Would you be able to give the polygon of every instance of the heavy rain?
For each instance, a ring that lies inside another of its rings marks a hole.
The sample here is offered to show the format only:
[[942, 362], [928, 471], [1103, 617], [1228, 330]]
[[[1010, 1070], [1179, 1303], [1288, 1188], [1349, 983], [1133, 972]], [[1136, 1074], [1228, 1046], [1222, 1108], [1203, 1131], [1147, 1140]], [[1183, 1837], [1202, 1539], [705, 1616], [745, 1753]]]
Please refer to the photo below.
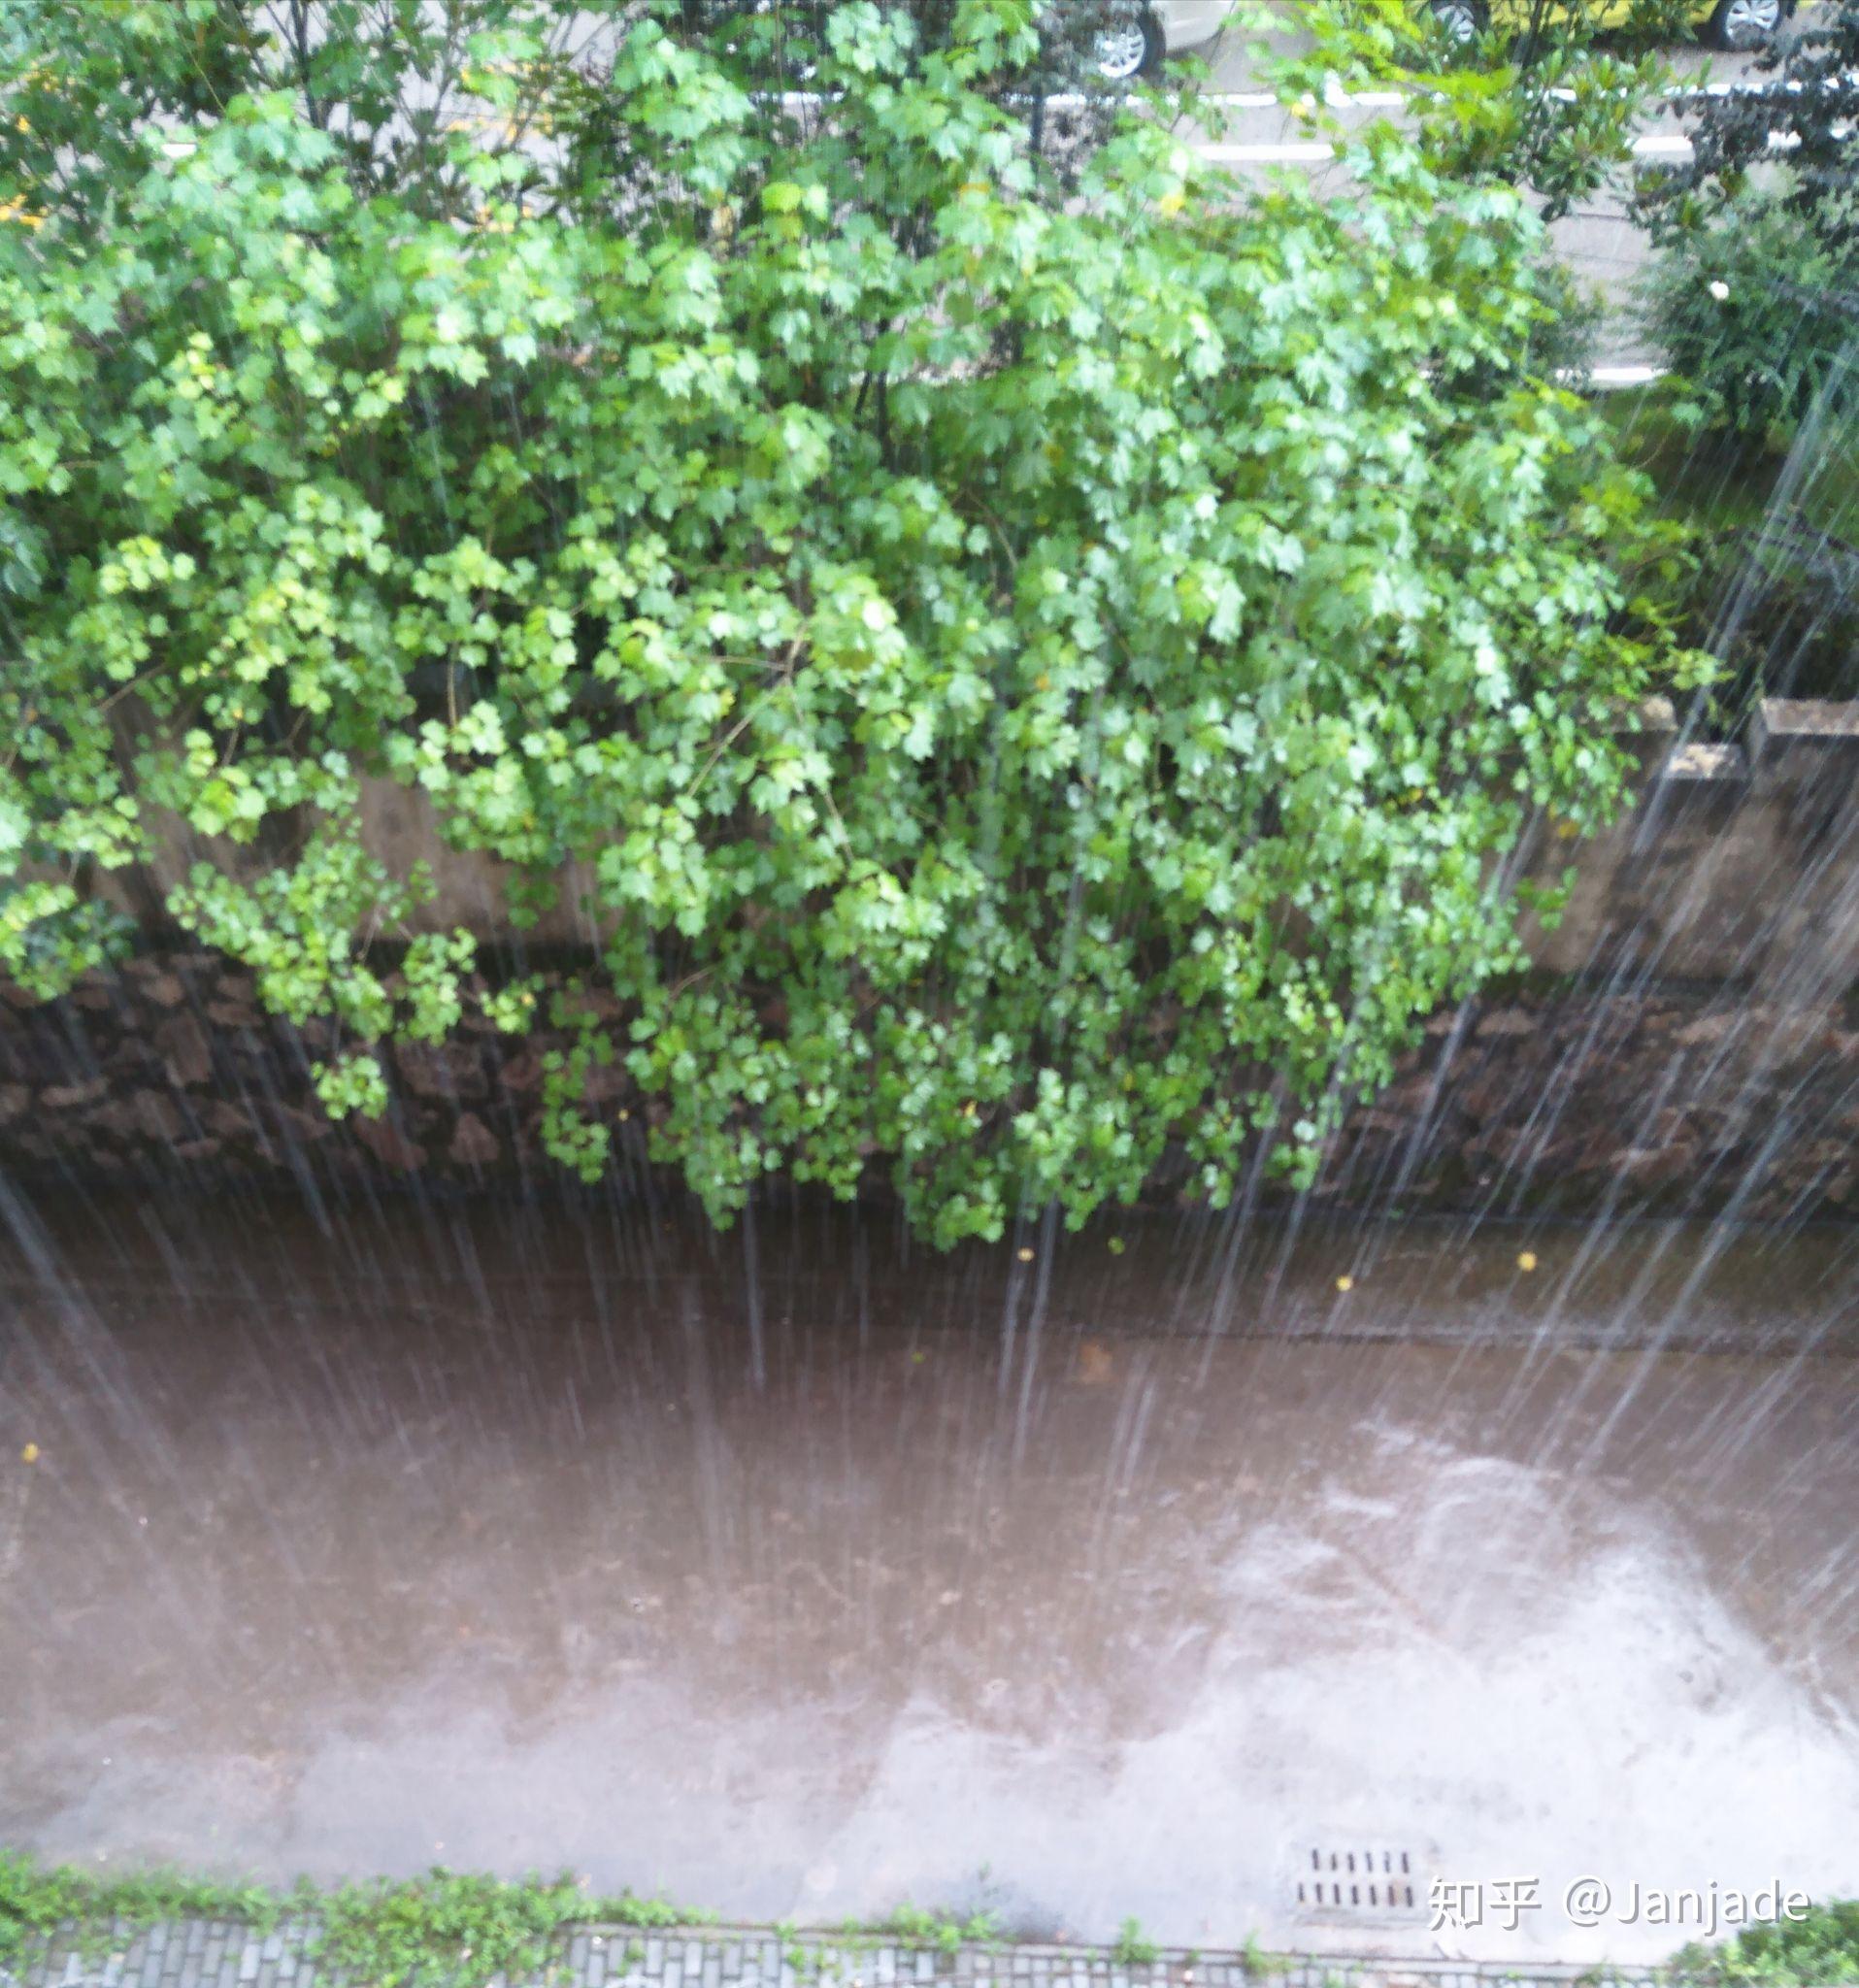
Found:
[[[1679, 1893], [1859, 1898], [1859, 14], [1735, 0], [1562, 43], [1564, 10], [1286, 5], [1243, 25], [1196, 6], [1088, 9], [1004, 87], [897, 53], [969, 34], [962, 9], [625, 7], [431, 0], [343, 67], [362, 9], [207, 0], [178, 59], [161, 10], [116, 9], [96, 65], [149, 64], [137, 101], [83, 80], [84, 8], [35, 0], [0, 35], [0, 1982], [90, 1976], [25, 1971], [38, 1872], [183, 1872], [270, 1886], [546, 1872], [760, 1929], [935, 1928], [1157, 1965], [1187, 1988], [1199, 1954], [1305, 1956], [1336, 1969], [1645, 1967], [1738, 1929], [1647, 1905]], [[481, 1987], [468, 1947], [381, 1985]]]

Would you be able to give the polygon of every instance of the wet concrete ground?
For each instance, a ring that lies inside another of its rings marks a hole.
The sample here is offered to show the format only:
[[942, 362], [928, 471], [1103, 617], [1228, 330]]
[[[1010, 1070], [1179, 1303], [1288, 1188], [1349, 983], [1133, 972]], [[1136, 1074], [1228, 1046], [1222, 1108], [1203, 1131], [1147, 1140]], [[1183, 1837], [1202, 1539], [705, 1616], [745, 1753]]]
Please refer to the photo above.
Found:
[[1544, 1909], [1439, 1937], [1465, 1954], [1648, 1957], [1677, 1942], [1657, 1926], [1571, 1928], [1559, 1905], [1570, 1881], [1859, 1892], [1859, 1407], [1849, 1236], [1757, 1248], [1699, 1231], [1259, 1230], [1232, 1256], [1219, 1226], [1132, 1225], [1021, 1263], [1012, 1247], [944, 1263], [902, 1252], [889, 1226], [795, 1218], [718, 1244], [676, 1221], [414, 1209], [332, 1225], [252, 1204], [205, 1213], [62, 1203], [52, 1222], [15, 1206], [0, 1278], [0, 1839], [62, 1857], [202, 1861], [272, 1874], [564, 1866], [738, 1915], [829, 1922], [912, 1902], [995, 1907], [1013, 1928], [1103, 1938], [1130, 1913], [1165, 1940], [1432, 1951], [1427, 1920], [1300, 1913], [1295, 1883], [1313, 1847], [1404, 1848], [1421, 1876], [1539, 1881]]

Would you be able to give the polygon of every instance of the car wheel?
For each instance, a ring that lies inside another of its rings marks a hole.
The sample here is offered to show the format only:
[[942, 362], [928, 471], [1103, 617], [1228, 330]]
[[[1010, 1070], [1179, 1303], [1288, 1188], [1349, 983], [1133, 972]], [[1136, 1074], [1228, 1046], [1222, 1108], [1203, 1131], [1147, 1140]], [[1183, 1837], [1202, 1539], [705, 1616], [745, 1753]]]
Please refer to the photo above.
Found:
[[1718, 0], [1706, 25], [1706, 38], [1711, 46], [1725, 50], [1746, 50], [1764, 46], [1775, 38], [1785, 17], [1784, 0]]
[[1484, 9], [1477, 0], [1430, 0], [1429, 10], [1433, 18], [1449, 42], [1458, 47], [1465, 47], [1475, 42], [1483, 31], [1486, 23]]
[[1093, 43], [1092, 58], [1100, 75], [1111, 83], [1126, 83], [1158, 71], [1165, 51], [1163, 33], [1155, 17], [1147, 6], [1118, 7]]

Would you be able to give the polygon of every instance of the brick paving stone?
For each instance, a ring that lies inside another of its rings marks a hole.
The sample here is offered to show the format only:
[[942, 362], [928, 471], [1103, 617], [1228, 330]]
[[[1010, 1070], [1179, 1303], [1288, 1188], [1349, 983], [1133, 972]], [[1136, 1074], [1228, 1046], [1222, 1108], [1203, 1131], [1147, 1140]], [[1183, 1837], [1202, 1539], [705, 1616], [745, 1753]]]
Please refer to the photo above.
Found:
[[167, 1949], [172, 1929], [166, 1925], [158, 1925], [149, 1929], [143, 1940], [138, 1981], [141, 1988], [156, 1988], [161, 1979], [166, 1961]]
[[[1153, 1966], [1126, 1967], [1107, 1948], [981, 1945], [946, 1950], [894, 1942], [848, 1942], [837, 1935], [798, 1935], [786, 1946], [764, 1928], [676, 1929], [647, 1938], [629, 1928], [578, 1929], [561, 1951], [573, 1988], [1255, 1988], [1239, 1956], [1166, 1951]], [[219, 1922], [191, 1921], [146, 1929], [118, 1928], [110, 1949], [90, 1955], [55, 1939], [17, 1971], [0, 1967], [0, 1988], [363, 1988], [363, 1983], [318, 1982], [313, 1955], [315, 1929], [298, 1919], [262, 1932]], [[1275, 1988], [1575, 1988], [1579, 1970], [1570, 1967], [1526, 1970], [1460, 1962], [1331, 1960], [1290, 1955]], [[1611, 1976], [1618, 1988], [1660, 1988], [1653, 1971], [1642, 1969]], [[547, 1988], [543, 1976], [491, 1988]]]

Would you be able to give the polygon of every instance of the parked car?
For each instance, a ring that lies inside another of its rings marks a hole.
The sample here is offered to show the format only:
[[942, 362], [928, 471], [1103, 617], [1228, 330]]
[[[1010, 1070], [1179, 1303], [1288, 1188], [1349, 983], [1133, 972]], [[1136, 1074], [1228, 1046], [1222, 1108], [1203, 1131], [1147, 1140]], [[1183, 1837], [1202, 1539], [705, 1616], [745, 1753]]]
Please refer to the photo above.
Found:
[[[1231, 0], [1131, 0], [1097, 38], [1097, 64], [1108, 80], [1126, 81], [1156, 73], [1165, 57], [1203, 47], [1217, 37], [1232, 11]], [[1773, 40], [1795, 10], [1795, 0], [1699, 0], [1694, 13], [1703, 40], [1718, 50], [1749, 50]], [[1430, 11], [1454, 39], [1470, 41], [1491, 24], [1521, 27], [1530, 19], [1530, 0], [1428, 0]], [[1603, 0], [1592, 16], [1601, 25], [1625, 19], [1631, 0]]]
[[1233, 11], [1232, 0], [1151, 0], [1149, 5], [1134, 0], [1125, 8], [1118, 9], [1096, 42], [1098, 69], [1111, 81], [1127, 81], [1157, 72], [1164, 57], [1205, 46], [1217, 36]]
[[[1719, 50], [1749, 50], [1773, 40], [1794, 10], [1795, 0], [1699, 0], [1692, 13], [1705, 43]], [[1531, 18], [1530, 0], [1430, 0], [1431, 12], [1454, 40], [1470, 41], [1494, 22], [1499, 26], [1522, 28]], [[1601, 0], [1586, 17], [1602, 26], [1626, 20], [1631, 0]]]

